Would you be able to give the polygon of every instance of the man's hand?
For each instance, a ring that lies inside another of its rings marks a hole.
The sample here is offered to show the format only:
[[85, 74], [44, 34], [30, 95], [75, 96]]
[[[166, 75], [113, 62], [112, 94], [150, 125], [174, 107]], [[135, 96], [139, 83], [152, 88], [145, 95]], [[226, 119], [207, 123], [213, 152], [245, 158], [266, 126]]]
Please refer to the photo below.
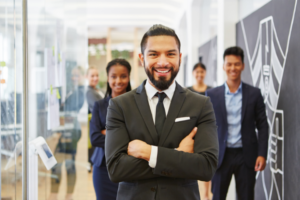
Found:
[[106, 135], [106, 129], [105, 129], [101, 131], [101, 134]]
[[266, 165], [266, 159], [264, 157], [260, 156], [258, 156], [256, 161], [255, 170], [256, 171], [263, 171], [265, 169]]
[[150, 159], [151, 151], [151, 145], [149, 145], [143, 141], [139, 140], [134, 140], [130, 142], [129, 142], [128, 146], [128, 150], [127, 151], [128, 155], [132, 156], [136, 158], [143, 159], [147, 161], [151, 160]]
[[178, 148], [176, 149], [179, 151], [181, 151], [189, 153], [194, 153], [194, 139], [193, 139], [197, 132], [197, 127], [195, 127], [188, 136], [185, 137], [180, 143]]

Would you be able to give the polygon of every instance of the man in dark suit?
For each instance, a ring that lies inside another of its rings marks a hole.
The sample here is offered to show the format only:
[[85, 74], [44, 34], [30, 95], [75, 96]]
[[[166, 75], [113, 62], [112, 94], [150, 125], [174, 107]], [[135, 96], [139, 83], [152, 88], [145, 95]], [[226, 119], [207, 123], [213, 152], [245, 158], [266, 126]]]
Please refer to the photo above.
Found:
[[218, 168], [213, 178], [212, 183], [213, 200], [225, 200], [232, 175], [235, 175], [237, 194], [239, 200], [254, 200], [254, 191], [256, 171], [263, 171], [266, 165], [266, 161], [268, 144], [268, 127], [265, 109], [265, 105], [260, 90], [241, 81], [241, 74], [244, 68], [244, 54], [242, 49], [238, 47], [232, 47], [225, 50], [224, 55], [224, 63], [223, 68], [227, 75], [227, 80], [223, 85], [207, 91], [207, 94], [211, 99], [215, 112], [217, 122], [218, 130], [219, 147], [220, 151], [219, 153]]
[[111, 99], [108, 108], [106, 130], [107, 130], [105, 150], [106, 161], [110, 178], [113, 182], [120, 182], [117, 199], [122, 200], [200, 200], [197, 180], [207, 181], [211, 179], [217, 167], [218, 148], [216, 123], [212, 105], [208, 97], [202, 96], [183, 88], [174, 81], [179, 69], [181, 59], [180, 42], [174, 30], [162, 25], [153, 25], [145, 34], [141, 42], [141, 51], [140, 58], [148, 77], [137, 89], [115, 98]]

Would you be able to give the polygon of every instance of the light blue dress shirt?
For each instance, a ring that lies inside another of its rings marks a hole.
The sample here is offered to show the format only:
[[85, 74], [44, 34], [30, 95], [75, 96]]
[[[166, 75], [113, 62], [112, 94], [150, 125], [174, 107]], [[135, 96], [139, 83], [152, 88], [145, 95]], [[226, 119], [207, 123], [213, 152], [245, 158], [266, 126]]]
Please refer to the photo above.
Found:
[[228, 130], [227, 147], [233, 148], [237, 148], [242, 147], [241, 124], [242, 106], [242, 81], [238, 89], [235, 93], [231, 93], [228, 86], [226, 82], [225, 83], [225, 98], [227, 114]]

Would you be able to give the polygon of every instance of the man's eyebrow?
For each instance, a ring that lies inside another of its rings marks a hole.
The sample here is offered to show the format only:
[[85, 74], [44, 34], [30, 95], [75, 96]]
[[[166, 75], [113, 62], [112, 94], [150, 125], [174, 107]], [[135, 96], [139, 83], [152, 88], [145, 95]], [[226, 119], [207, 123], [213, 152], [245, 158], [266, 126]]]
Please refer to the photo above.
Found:
[[[171, 49], [171, 50], [166, 51], [168, 52], [177, 52], [177, 50], [175, 49]], [[155, 50], [148, 50], [148, 52], [158, 52]]]

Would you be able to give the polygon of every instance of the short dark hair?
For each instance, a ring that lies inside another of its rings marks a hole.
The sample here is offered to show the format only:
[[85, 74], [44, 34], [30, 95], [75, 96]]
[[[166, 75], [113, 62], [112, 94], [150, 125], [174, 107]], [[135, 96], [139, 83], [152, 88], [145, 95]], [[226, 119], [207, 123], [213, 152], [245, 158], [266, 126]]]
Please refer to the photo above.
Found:
[[225, 50], [223, 57], [223, 58], [225, 62], [225, 57], [228, 55], [233, 55], [242, 57], [241, 58], [243, 64], [244, 62], [244, 52], [240, 47], [236, 46], [232, 47], [230, 47]]
[[[130, 77], [131, 67], [131, 66], [127, 60], [123, 59], [122, 59], [116, 58], [118, 59], [114, 59], [108, 63], [106, 69], [107, 75], [108, 77], [109, 71], [112, 66], [119, 65], [123, 66], [127, 68], [129, 77]], [[109, 85], [108, 80], [107, 83], [107, 88], [106, 92], [105, 97], [107, 97], [111, 96], [112, 92], [112, 90], [110, 86]], [[131, 87], [130, 80], [126, 89], [126, 92], [131, 91]]]
[[193, 68], [193, 71], [199, 67], [205, 70], [206, 72], [206, 67], [203, 63], [199, 62], [200, 63], [196, 63]]
[[171, 36], [175, 37], [176, 42], [178, 46], [179, 51], [180, 53], [180, 50], [181, 44], [179, 39], [177, 35], [174, 30], [166, 26], [160, 24], [156, 24], [151, 27], [150, 28], [144, 35], [141, 42], [141, 51], [143, 55], [144, 53], [144, 52], [148, 37], [155, 36], [163, 36], [161, 35]]

